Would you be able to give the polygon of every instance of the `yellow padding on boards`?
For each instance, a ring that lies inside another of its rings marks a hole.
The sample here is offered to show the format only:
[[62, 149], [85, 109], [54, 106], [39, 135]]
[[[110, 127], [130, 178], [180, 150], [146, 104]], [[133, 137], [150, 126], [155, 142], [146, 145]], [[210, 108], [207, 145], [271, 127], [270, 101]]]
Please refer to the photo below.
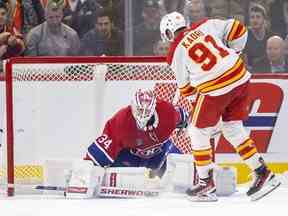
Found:
[[[43, 181], [43, 167], [39, 165], [25, 165], [21, 166], [16, 166], [15, 171], [15, 177], [16, 181], [19, 180], [27, 180], [31, 179], [41, 181]], [[242, 163], [219, 163], [218, 165], [222, 167], [232, 167], [236, 168], [237, 172], [237, 184], [241, 184], [246, 183], [252, 179], [252, 177], [248, 175], [252, 172], [248, 166], [246, 164]], [[286, 163], [269, 163], [267, 164], [270, 169], [274, 172], [280, 174], [286, 171], [288, 171], [288, 162]], [[0, 177], [5, 175], [4, 174], [4, 170], [0, 170]]]
[[[37, 165], [17, 165], [14, 170], [15, 172], [14, 174], [16, 182], [19, 180], [21, 181], [24, 180], [30, 180], [28, 179], [42, 181], [43, 179], [43, 166]], [[0, 169], [0, 177], [2, 177], [6, 176], [6, 170], [2, 169], [1, 171]]]
[[[219, 163], [218, 165], [222, 167], [232, 167], [236, 168], [237, 172], [237, 184], [242, 184], [252, 180], [252, 176], [249, 177], [250, 173], [252, 172], [251, 170], [246, 164], [242, 163]], [[288, 162], [286, 163], [267, 163], [267, 165], [274, 173], [279, 174], [284, 173], [282, 172], [288, 171]]]
[[43, 167], [38, 165], [23, 165], [19, 166], [16, 166], [15, 169], [15, 178], [32, 178], [43, 179]]

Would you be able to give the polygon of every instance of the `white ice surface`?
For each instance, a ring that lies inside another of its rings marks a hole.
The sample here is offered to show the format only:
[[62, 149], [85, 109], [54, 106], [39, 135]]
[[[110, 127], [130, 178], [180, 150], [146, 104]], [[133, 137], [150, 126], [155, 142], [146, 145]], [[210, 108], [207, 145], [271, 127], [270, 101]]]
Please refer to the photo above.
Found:
[[248, 216], [252, 215], [259, 216], [267, 215], [272, 216], [284, 216], [288, 215], [288, 187], [281, 187], [269, 195], [258, 202], [251, 202], [245, 194], [246, 188], [239, 188], [239, 191], [232, 196], [228, 197], [219, 197], [219, 202], [207, 203], [197, 203], [189, 201], [183, 194], [177, 194], [167, 193], [157, 198], [125, 199], [100, 199], [78, 200], [67, 200], [60, 196], [41, 196], [37, 195], [31, 196], [16, 196], [12, 198], [0, 198], [0, 216], [55, 216], [59, 215], [64, 216], [85, 216], [89, 215], [98, 216], [165, 216], [195, 216], [216, 215], [222, 216], [226, 215], [233, 216], [235, 215]]

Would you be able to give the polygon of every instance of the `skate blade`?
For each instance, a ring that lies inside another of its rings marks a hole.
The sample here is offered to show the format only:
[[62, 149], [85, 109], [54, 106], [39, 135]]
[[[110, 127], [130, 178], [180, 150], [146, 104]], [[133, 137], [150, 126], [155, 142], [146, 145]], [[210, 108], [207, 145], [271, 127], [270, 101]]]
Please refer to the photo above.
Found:
[[210, 194], [201, 195], [195, 196], [191, 196], [187, 195], [188, 200], [192, 201], [193, 202], [214, 202], [218, 201], [218, 199], [216, 195], [217, 194], [212, 193]]
[[250, 198], [251, 196], [251, 201], [257, 201], [263, 198], [272, 192], [276, 189], [281, 185], [281, 183], [275, 176], [274, 179], [265, 186], [259, 191], [254, 194], [251, 195]]

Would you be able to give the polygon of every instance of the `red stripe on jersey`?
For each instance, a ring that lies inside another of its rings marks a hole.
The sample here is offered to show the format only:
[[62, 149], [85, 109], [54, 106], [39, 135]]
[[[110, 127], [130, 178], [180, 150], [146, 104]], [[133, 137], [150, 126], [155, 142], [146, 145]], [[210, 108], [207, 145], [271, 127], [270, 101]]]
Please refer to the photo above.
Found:
[[233, 40], [240, 38], [242, 35], [243, 37], [243, 35], [246, 31], [246, 27], [240, 23], [239, 24], [235, 33], [232, 39]]
[[241, 72], [242, 71], [244, 67], [244, 63], [242, 62], [238, 68], [234, 68], [236, 69], [227, 75], [223, 77], [222, 77], [216, 81], [214, 85], [225, 82], [231, 79]]
[[174, 40], [171, 44], [169, 50], [166, 61], [167, 61], [168, 64], [171, 65], [175, 51], [178, 45], [185, 35], [185, 34], [188, 30], [187, 28], [187, 30], [180, 32], [180, 33]]
[[188, 96], [192, 95], [196, 93], [196, 88], [192, 87], [189, 82], [188, 85], [187, 83], [184, 87], [180, 87], [179, 89], [181, 96], [187, 97]]
[[195, 29], [209, 20], [208, 18], [205, 18], [197, 22], [192, 23], [190, 27], [191, 30], [194, 30]]
[[229, 34], [228, 35], [227, 39], [228, 41], [232, 41], [241, 37], [246, 31], [246, 27], [243, 25], [237, 20], [236, 19], [233, 23], [232, 27]]
[[198, 155], [200, 156], [194, 155], [195, 162], [196, 161], [200, 161], [198, 162], [203, 161], [212, 160], [212, 156], [209, 154], [205, 155]]
[[221, 76], [214, 79], [201, 84], [196, 87], [199, 92], [205, 93], [219, 89], [229, 85], [239, 80], [245, 75], [246, 71], [243, 61], [239, 58], [232, 68], [231, 68], [225, 72]]
[[231, 28], [227, 38], [228, 42], [229, 41], [233, 40], [231, 38], [233, 37], [235, 30], [237, 26], [237, 22], [235, 19], [234, 21]]

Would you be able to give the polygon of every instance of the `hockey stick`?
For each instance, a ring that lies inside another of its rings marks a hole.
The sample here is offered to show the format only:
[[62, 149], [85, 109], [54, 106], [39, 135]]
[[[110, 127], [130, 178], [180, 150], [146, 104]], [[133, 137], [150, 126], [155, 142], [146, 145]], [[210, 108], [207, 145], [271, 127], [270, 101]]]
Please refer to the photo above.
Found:
[[[96, 196], [106, 198], [104, 197], [125, 198], [131, 198], [148, 197], [152, 197], [159, 196], [160, 192], [159, 190], [135, 189], [112, 187], [101, 186], [96, 194]], [[34, 188], [38, 190], [58, 191], [63, 191], [65, 197], [66, 188], [61, 186], [53, 186], [49, 185], [49, 186], [42, 185], [39, 185]], [[85, 194], [86, 192], [85, 190], [81, 190], [81, 188], [76, 192], [82, 194], [80, 193]], [[82, 188], [82, 189], [86, 189], [87, 188]]]
[[175, 94], [173, 98], [172, 103], [174, 106], [177, 105], [177, 104], [180, 99], [180, 90], [179, 92], [178, 88], [176, 88]]
[[97, 194], [98, 197], [104, 197], [125, 198], [131, 198], [150, 197], [154, 197], [159, 196], [160, 192], [161, 192], [160, 190], [150, 189], [133, 189], [127, 188], [111, 187], [101, 186]]
[[47, 185], [49, 186], [43, 185], [37, 185], [35, 188], [35, 189], [40, 190], [45, 190], [60, 191], [66, 191], [66, 188], [61, 186], [55, 186]]

